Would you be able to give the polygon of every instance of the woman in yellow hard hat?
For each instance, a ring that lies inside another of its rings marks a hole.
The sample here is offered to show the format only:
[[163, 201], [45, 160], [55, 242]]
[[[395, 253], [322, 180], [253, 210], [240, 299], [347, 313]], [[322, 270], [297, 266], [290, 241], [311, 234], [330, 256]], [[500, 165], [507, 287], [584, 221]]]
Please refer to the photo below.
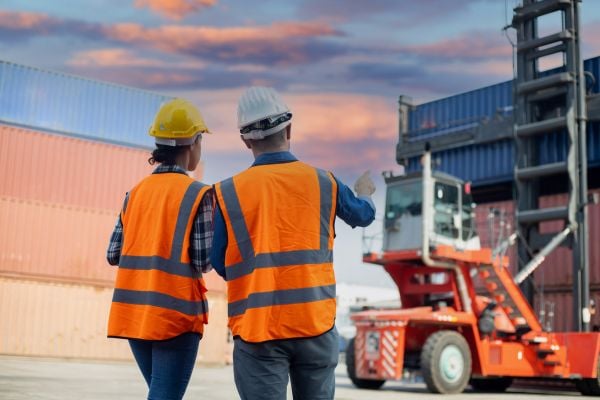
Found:
[[148, 133], [155, 138], [156, 147], [149, 160], [150, 164], [160, 163], [152, 174], [141, 181], [127, 194], [107, 251], [108, 263], [119, 266], [108, 324], [108, 337], [128, 339], [134, 356], [149, 388], [148, 399], [182, 399], [191, 376], [204, 326], [208, 319], [206, 287], [201, 274], [211, 269], [208, 257], [212, 242], [212, 195], [210, 186], [197, 182], [187, 175], [186, 171], [196, 169], [200, 159], [202, 135], [209, 132], [199, 111], [190, 103], [181, 99], [174, 99], [161, 106]]

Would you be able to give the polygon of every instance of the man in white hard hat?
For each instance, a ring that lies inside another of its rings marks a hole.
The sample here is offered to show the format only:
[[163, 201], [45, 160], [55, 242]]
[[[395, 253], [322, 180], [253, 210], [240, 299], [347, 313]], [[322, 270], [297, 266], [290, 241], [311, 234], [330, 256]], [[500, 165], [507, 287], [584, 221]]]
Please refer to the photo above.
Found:
[[277, 92], [273, 88], [251, 87], [240, 98], [238, 106], [238, 125], [243, 143], [253, 152], [255, 161], [251, 167], [237, 175], [215, 185], [217, 205], [211, 262], [216, 271], [227, 280], [229, 325], [234, 337], [234, 373], [236, 385], [242, 400], [284, 400], [289, 378], [295, 399], [333, 399], [335, 387], [334, 371], [338, 360], [338, 335], [335, 327], [336, 301], [333, 262], [334, 220], [336, 216], [353, 227], [369, 225], [374, 220], [375, 209], [370, 197], [376, 188], [366, 172], [355, 184], [356, 195], [330, 173], [299, 161], [289, 152], [292, 114]]

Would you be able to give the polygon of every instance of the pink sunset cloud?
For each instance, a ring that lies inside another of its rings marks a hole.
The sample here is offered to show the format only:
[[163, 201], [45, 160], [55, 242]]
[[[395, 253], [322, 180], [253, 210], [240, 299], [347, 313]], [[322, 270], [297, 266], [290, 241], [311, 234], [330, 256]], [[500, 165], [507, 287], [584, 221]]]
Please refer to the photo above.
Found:
[[333, 43], [323, 42], [319, 39], [343, 36], [342, 32], [322, 21], [299, 21], [277, 22], [265, 25], [226, 27], [183, 25], [164, 25], [156, 27], [148, 27], [138, 23], [101, 24], [78, 20], [54, 18], [42, 13], [0, 12], [0, 34], [9, 39], [16, 37], [29, 37], [42, 34], [66, 35], [141, 47], [166, 53], [190, 56], [202, 60], [243, 64], [268, 65], [279, 65], [302, 64], [331, 58], [345, 51], [344, 47]]
[[374, 140], [388, 137], [394, 134], [395, 128], [396, 114], [395, 110], [396, 104], [394, 99], [387, 99], [379, 96], [339, 93], [318, 93], [298, 94], [290, 93], [284, 95], [295, 116], [295, 131], [301, 134], [295, 138], [299, 142], [312, 142], [316, 140], [323, 142]]
[[3, 29], [11, 31], [30, 31], [40, 33], [47, 31], [50, 28], [57, 25], [60, 21], [45, 14], [39, 13], [22, 12], [2, 11], [0, 9], [0, 29]]
[[[142, 68], [151, 67], [169, 69], [174, 70], [173, 63], [160, 57], [143, 56], [132, 50], [121, 48], [105, 48], [103, 49], [87, 50], [74, 53], [72, 57], [66, 62], [66, 65], [79, 68], [96, 68], [100, 67], [113, 68], [117, 67], [136, 68]], [[207, 64], [198, 60], [177, 60], [176, 64], [177, 70], [186, 69], [203, 69]]]
[[217, 2], [217, 0], [135, 0], [134, 5], [137, 8], [148, 8], [152, 11], [165, 17], [174, 20], [180, 20], [189, 14], [194, 13], [206, 8], [213, 7]]
[[431, 66], [432, 71], [443, 73], [443, 72], [452, 73], [466, 73], [475, 75], [496, 76], [500, 79], [508, 79], [512, 78], [513, 70], [511, 59], [505, 60], [482, 61], [478, 62], [463, 62], [445, 63]]
[[123, 23], [104, 27], [103, 32], [106, 38], [123, 43], [139, 45], [165, 52], [201, 56], [205, 54], [210, 54], [217, 60], [230, 60], [250, 58], [261, 59], [267, 59], [271, 55], [276, 54], [274, 61], [289, 63], [302, 63], [310, 60], [310, 54], [303, 50], [300, 42], [304, 39], [333, 36], [342, 34], [329, 25], [321, 22], [278, 22], [270, 25], [226, 28], [214, 27], [166, 25], [154, 28], [149, 28], [135, 23]]
[[512, 47], [504, 35], [498, 31], [473, 31], [469, 32], [465, 32], [455, 37], [426, 44], [412, 46], [408, 46], [404, 49], [415, 55], [438, 59], [458, 59], [462, 60], [485, 59], [505, 59], [510, 60], [512, 56]]
[[150, 44], [154, 42], [156, 47], [169, 51], [180, 49], [189, 49], [201, 44], [210, 44], [221, 45], [242, 42], [267, 41], [271, 43], [284, 41], [287, 39], [308, 37], [329, 36], [339, 35], [340, 33], [327, 24], [319, 22], [278, 22], [270, 25], [226, 28], [194, 26], [166, 25], [155, 28], [149, 28], [133, 23], [124, 23], [106, 26], [104, 30], [106, 37], [125, 42], [142, 43]]
[[79, 67], [151, 67], [164, 65], [164, 63], [158, 60], [138, 56], [133, 52], [125, 49], [117, 48], [108, 48], [104, 49], [90, 50], [75, 53], [66, 64], [70, 66]]

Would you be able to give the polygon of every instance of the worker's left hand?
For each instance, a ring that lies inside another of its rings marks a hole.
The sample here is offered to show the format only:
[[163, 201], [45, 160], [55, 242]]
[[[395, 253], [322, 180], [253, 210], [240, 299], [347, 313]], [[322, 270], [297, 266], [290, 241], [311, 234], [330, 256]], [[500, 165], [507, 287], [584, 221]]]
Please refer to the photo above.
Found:
[[360, 196], [371, 196], [375, 191], [375, 186], [370, 176], [370, 171], [366, 171], [358, 178], [354, 186], [355, 193]]

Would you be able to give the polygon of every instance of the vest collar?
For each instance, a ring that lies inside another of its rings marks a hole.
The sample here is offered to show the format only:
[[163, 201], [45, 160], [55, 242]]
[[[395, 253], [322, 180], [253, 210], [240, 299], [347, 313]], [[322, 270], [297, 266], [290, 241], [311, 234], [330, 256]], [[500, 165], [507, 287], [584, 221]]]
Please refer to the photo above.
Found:
[[252, 166], [264, 165], [269, 164], [286, 163], [291, 162], [298, 161], [296, 157], [292, 153], [288, 151], [281, 151], [283, 152], [278, 152], [264, 153], [258, 156]]

